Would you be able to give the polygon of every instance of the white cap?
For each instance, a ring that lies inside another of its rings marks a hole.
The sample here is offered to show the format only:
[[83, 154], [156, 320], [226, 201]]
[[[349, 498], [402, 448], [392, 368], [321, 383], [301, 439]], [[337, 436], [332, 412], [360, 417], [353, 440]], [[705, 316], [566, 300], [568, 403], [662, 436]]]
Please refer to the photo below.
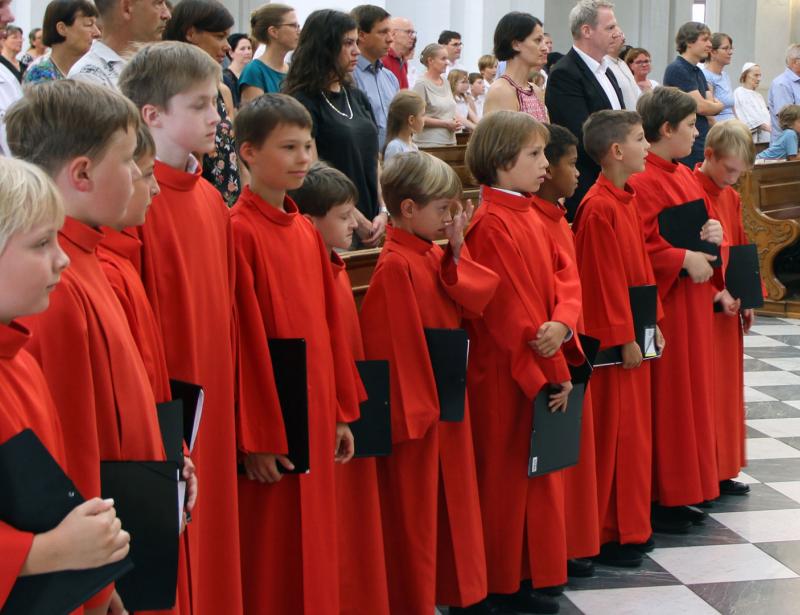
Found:
[[742, 68], [740, 72], [740, 76], [755, 66], [759, 66], [756, 63], [752, 62], [745, 62], [742, 67]]

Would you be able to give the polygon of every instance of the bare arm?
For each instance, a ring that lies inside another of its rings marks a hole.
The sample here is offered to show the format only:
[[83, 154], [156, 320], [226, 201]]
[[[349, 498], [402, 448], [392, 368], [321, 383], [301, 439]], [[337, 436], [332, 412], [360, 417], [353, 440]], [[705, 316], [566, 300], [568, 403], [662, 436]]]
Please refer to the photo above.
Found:
[[249, 85], [244, 85], [241, 89], [240, 98], [242, 106], [255, 99], [259, 97], [265, 93], [262, 89], [255, 86]]
[[713, 116], [719, 114], [724, 108], [724, 104], [714, 98], [710, 90], [706, 92], [706, 97], [703, 97], [697, 89], [687, 93], [694, 98], [697, 103], [697, 114], [707, 116]]
[[519, 111], [519, 103], [517, 99], [516, 92], [503, 80], [497, 80], [492, 85], [487, 93], [484, 105], [484, 116], [494, 111], [504, 110]]

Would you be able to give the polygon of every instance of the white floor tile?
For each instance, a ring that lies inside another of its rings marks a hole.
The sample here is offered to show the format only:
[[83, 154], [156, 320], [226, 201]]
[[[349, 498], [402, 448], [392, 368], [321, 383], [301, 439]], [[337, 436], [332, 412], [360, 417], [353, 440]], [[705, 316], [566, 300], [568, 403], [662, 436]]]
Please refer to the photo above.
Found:
[[744, 348], [774, 347], [783, 346], [788, 346], [784, 343], [765, 336], [757, 335], [749, 335], [744, 337], [743, 341], [744, 343]]
[[800, 335], [800, 326], [787, 324], [782, 324], [778, 325], [755, 325], [751, 328], [751, 332], [756, 334], [772, 336], [777, 335]]
[[800, 481], [788, 481], [786, 482], [780, 482], [766, 483], [766, 485], [779, 492], [791, 499], [797, 502], [800, 502]]
[[797, 574], [752, 544], [717, 545], [656, 549], [648, 556], [685, 584], [713, 583], [773, 579], [796, 578]]
[[777, 399], [750, 387], [745, 386], [744, 389], [744, 401], [748, 402], [778, 401]]
[[800, 401], [784, 401], [781, 403], [784, 403], [796, 408], [800, 408]]
[[771, 459], [792, 458], [800, 458], [800, 450], [794, 448], [778, 440], [771, 438], [748, 438], [745, 442], [747, 460]]
[[788, 358], [764, 358], [759, 360], [781, 370], [796, 371], [800, 371], [800, 357], [792, 357]]
[[779, 419], [757, 419], [747, 420], [746, 424], [756, 430], [772, 438], [778, 438], [795, 437], [800, 436], [800, 418], [783, 418]]
[[789, 324], [792, 324], [800, 326], [800, 320], [796, 319], [788, 318], [780, 318], [776, 320], [778, 320]]
[[749, 475], [744, 472], [740, 472], [738, 476], [734, 480], [747, 484], [758, 484], [762, 482]]
[[795, 385], [800, 384], [800, 376], [787, 371], [760, 371], [756, 372], [744, 372], [744, 385], [755, 387], [762, 386], [789, 385]]
[[671, 586], [573, 591], [568, 591], [564, 594], [586, 615], [607, 615], [612, 613], [616, 615], [712, 615], [720, 613], [685, 586]]
[[725, 513], [712, 513], [711, 517], [718, 521], [747, 540], [752, 543], [792, 541], [800, 540], [800, 509], [783, 510], [752, 511]]
[[743, 357], [745, 359], [751, 359], [754, 358], [746, 354], [744, 354]]

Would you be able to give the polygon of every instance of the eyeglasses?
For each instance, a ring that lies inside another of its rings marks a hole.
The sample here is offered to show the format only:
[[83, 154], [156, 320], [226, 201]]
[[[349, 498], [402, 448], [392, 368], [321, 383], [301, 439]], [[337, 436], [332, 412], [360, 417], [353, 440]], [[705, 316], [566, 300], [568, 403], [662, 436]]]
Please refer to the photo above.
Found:
[[458, 48], [464, 47], [462, 42], [451, 42], [447, 44], [449, 45], [447, 46], [452, 46]]
[[412, 37], [416, 37], [417, 33], [417, 31], [412, 29], [395, 29], [394, 32], [403, 32], [407, 34], [408, 36]]
[[717, 48], [720, 51], [724, 51], [733, 53], [734, 49], [732, 46], [725, 46]]
[[645, 59], [647, 60], [638, 60], [631, 62], [634, 64], [638, 65], [642, 65], [651, 64], [651, 60], [649, 59]]
[[284, 26], [294, 28], [294, 29], [299, 31], [301, 28], [300, 24], [296, 22], [292, 22], [294, 23], [286, 23], [278, 24], [277, 27], [279, 28]]

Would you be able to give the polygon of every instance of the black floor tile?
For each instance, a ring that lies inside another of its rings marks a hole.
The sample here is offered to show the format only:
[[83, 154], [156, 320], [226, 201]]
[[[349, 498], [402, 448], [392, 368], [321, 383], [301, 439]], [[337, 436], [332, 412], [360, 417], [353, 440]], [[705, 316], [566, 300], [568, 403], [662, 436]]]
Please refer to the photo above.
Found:
[[746, 426], [746, 438], [757, 438], [770, 437], [765, 434], [761, 432], [750, 426]]
[[[599, 565], [595, 567], [596, 572], [594, 576], [589, 578], [569, 578], [568, 590], [588, 590], [634, 587], [662, 586], [680, 584], [679, 581], [649, 557], [644, 557], [642, 566], [638, 568], [619, 568]], [[658, 535], [655, 539], [658, 543]]]
[[800, 400], [800, 385], [776, 385], [772, 386], [762, 386], [750, 387], [760, 392], [770, 396], [780, 401], [789, 401]]
[[764, 402], [746, 402], [746, 418], [749, 419], [790, 418], [800, 418], [800, 409], [778, 401], [768, 401]]
[[748, 465], [744, 470], [745, 473], [762, 482], [775, 482], [796, 481], [800, 475], [800, 459], [762, 459], [750, 461]]
[[[778, 368], [762, 361], [758, 359], [744, 359], [744, 372], [753, 372], [770, 371], [774, 371]], [[798, 349], [798, 353], [800, 353], [800, 349]]]
[[762, 347], [744, 348], [744, 354], [756, 359], [768, 358], [779, 358], [796, 357], [800, 356], [800, 349], [790, 346], [775, 346], [771, 347]]
[[795, 572], [800, 574], [800, 541], [783, 541], [785, 542], [765, 543], [759, 543], [754, 546], [759, 548]]
[[582, 611], [570, 601], [568, 597], [561, 595], [558, 600], [560, 608], [559, 615], [583, 615], [583, 611]]
[[689, 585], [691, 589], [724, 615], [797, 615], [800, 610], [800, 579], [783, 579], [779, 580], [754, 581]]
[[800, 346], [800, 335], [771, 335], [767, 337], [769, 337], [776, 340], [792, 346]]
[[[722, 496], [713, 503], [713, 507], [706, 511], [710, 513], [737, 512], [770, 510], [791, 509], [800, 508], [800, 504], [768, 486], [763, 484], [750, 484], [751, 490], [749, 494], [744, 496]], [[745, 467], [744, 472], [749, 474], [749, 469]]]
[[[800, 437], [789, 437], [785, 438], [777, 438], [782, 442], [796, 449], [800, 450]], [[797, 478], [800, 480], [800, 477]]]
[[[739, 535], [712, 518], [708, 517], [702, 525], [695, 526], [686, 534], [665, 534], [657, 533], [653, 535], [657, 548], [700, 546], [728, 544], [740, 544], [748, 542]], [[723, 511], [715, 508], [703, 509], [710, 513]]]

